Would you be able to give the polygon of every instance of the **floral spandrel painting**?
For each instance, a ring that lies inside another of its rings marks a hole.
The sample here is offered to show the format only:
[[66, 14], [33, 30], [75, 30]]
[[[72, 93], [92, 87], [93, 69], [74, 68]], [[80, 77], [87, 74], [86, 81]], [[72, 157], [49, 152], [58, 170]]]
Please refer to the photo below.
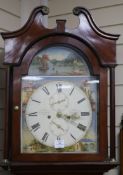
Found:
[[29, 69], [29, 75], [40, 75], [56, 76], [81, 75], [85, 76], [90, 75], [90, 73], [86, 62], [85, 61], [85, 56], [68, 47], [60, 46], [53, 46], [55, 47], [50, 47], [40, 51], [36, 55], [33, 59]]

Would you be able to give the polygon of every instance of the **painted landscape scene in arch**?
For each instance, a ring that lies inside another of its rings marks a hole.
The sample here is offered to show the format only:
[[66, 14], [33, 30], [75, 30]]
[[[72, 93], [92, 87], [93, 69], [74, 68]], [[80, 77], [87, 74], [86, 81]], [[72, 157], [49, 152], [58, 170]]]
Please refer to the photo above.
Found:
[[43, 50], [37, 53], [33, 60], [29, 69], [29, 75], [36, 75], [60, 76], [66, 76], [71, 75], [69, 76], [77, 75], [81, 75], [86, 76], [90, 74], [87, 64], [84, 59], [83, 55], [80, 54], [74, 50], [70, 48], [61, 46], [56, 46], [54, 47], [50, 47]]

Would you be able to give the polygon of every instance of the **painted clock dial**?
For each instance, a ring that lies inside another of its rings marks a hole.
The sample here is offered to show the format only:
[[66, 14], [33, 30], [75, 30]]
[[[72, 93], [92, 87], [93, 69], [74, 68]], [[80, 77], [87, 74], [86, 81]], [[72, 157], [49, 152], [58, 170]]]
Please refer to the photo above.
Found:
[[41, 143], [48, 146], [52, 147], [56, 147], [56, 142], [60, 140], [63, 142], [62, 145], [64, 147], [71, 146], [73, 145], [83, 138], [88, 130], [91, 124], [92, 118], [92, 111], [90, 102], [88, 98], [84, 92], [77, 86], [75, 84], [68, 81], [51, 81], [41, 86], [33, 92], [27, 104], [26, 111], [26, 121], [28, 129], [29, 129], [34, 137]]

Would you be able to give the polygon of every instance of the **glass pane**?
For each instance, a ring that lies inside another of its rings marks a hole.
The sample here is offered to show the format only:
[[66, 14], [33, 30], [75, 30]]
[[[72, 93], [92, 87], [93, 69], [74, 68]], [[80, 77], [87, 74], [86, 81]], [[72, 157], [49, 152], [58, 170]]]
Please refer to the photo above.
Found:
[[21, 153], [38, 153], [47, 152], [49, 153], [56, 152], [89, 153], [98, 153], [98, 129], [97, 125], [98, 121], [98, 89], [99, 81], [97, 77], [91, 76], [53, 76], [55, 77], [47, 76], [26, 76], [22, 78], [22, 89], [21, 100], [22, 104], [21, 125]]

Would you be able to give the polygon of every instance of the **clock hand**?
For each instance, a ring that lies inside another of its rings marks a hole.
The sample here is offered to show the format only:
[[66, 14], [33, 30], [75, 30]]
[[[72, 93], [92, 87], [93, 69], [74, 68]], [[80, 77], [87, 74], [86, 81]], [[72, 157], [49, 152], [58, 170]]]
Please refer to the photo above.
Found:
[[60, 117], [62, 118], [69, 123], [76, 127], [80, 130], [85, 131], [86, 130], [86, 126], [80, 123], [79, 124], [74, 121], [71, 117], [71, 116], [66, 115], [62, 115], [62, 114], [61, 112], [57, 113], [57, 117], [61, 118]]
[[72, 115], [68, 115], [64, 114], [64, 116], [61, 112], [57, 112], [56, 116], [59, 118], [67, 119], [70, 120], [70, 119], [75, 120], [80, 118], [79, 114], [78, 116], [77, 113], [73, 113]]
[[61, 127], [62, 126], [58, 124], [53, 121], [52, 122], [57, 128], [62, 130], [63, 131], [65, 130]]
[[80, 115], [77, 115], [77, 113], [74, 113], [70, 115], [65, 115], [66, 118], [69, 119], [75, 120], [80, 118]]
[[85, 131], [86, 130], [86, 126], [80, 123], [76, 123], [75, 121], [66, 119], [64, 120], [76, 127], [80, 130]]

